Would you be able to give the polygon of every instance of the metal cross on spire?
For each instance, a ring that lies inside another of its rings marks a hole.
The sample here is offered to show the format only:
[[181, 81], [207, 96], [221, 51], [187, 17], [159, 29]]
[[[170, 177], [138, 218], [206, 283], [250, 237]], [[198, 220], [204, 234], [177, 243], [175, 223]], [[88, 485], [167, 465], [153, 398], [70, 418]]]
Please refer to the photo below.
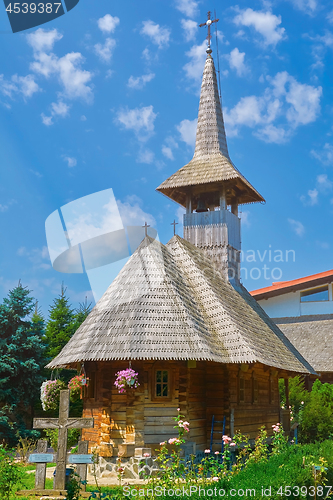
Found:
[[211, 11], [208, 11], [207, 15], [207, 19], [208, 18], [206, 22], [199, 25], [199, 27], [202, 27], [207, 26], [208, 30], [207, 41], [208, 39], [208, 48], [210, 48], [211, 40], [211, 31], [210, 29], [212, 24], [217, 22], [220, 20], [218, 19], [211, 20]]
[[178, 225], [178, 224], [175, 220], [174, 218], [173, 224], [172, 222], [170, 225], [173, 225], [174, 229], [174, 235], [176, 235], [176, 225]]
[[148, 227], [149, 227], [151, 226], [147, 224], [147, 223], [146, 221], [144, 226], [141, 227], [144, 227], [145, 231], [145, 236], [147, 236], [147, 231]]

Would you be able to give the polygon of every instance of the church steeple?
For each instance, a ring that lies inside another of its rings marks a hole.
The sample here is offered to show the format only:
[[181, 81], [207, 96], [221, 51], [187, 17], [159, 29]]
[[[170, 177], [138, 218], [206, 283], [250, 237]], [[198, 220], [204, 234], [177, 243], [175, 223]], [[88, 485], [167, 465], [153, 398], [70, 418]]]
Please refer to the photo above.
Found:
[[195, 151], [193, 159], [207, 159], [209, 162], [209, 156], [219, 154], [221, 154], [229, 159], [224, 123], [219, 95], [215, 68], [213, 59], [211, 55], [212, 50], [208, 47], [206, 61], [204, 69], [201, 90], [196, 137]]
[[211, 20], [208, 12], [208, 21], [200, 26], [208, 26], [208, 42], [207, 55], [203, 75], [200, 98], [195, 149], [192, 160], [161, 184], [157, 189], [159, 191], [186, 208], [186, 213], [184, 217], [184, 238], [206, 252], [212, 260], [216, 262], [226, 279], [233, 279], [237, 282], [240, 278], [240, 259], [241, 245], [240, 222], [238, 215], [238, 205], [264, 201], [262, 197], [237, 169], [231, 161], [228, 150], [221, 103], [219, 96], [216, 74], [210, 43], [210, 25], [219, 20]]
[[185, 207], [189, 204], [187, 198], [191, 197], [191, 209], [196, 210], [198, 199], [204, 198], [207, 206], [220, 206], [221, 193], [225, 192], [225, 205], [233, 205], [236, 200], [237, 205], [264, 201], [264, 199], [236, 168], [230, 159], [227, 144], [222, 109], [219, 96], [215, 68], [210, 47], [208, 47], [202, 82], [197, 126], [195, 152], [191, 161], [172, 175], [156, 189]]

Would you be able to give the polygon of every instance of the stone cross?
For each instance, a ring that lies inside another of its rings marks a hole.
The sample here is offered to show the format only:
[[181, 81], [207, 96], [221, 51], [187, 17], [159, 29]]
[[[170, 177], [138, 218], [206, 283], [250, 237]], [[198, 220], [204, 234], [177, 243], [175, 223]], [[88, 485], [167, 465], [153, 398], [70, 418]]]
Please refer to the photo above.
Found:
[[65, 487], [66, 463], [67, 449], [67, 437], [68, 429], [73, 428], [92, 428], [94, 425], [94, 420], [91, 418], [69, 418], [69, 390], [61, 390], [60, 395], [59, 418], [35, 418], [33, 422], [33, 428], [38, 429], [58, 429], [58, 444], [56, 466], [56, 474], [54, 484], [54, 490], [63, 490]]

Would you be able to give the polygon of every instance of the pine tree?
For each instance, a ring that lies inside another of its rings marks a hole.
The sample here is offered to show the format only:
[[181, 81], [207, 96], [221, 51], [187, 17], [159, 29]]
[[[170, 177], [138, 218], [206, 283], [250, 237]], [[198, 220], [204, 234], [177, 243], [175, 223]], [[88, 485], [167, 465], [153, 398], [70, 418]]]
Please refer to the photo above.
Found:
[[0, 441], [4, 439], [9, 442], [13, 442], [15, 433], [18, 429], [22, 434], [26, 434], [26, 425], [31, 415], [31, 408], [38, 397], [42, 380], [41, 370], [44, 365], [44, 355], [45, 347], [42, 338], [44, 334], [43, 319], [39, 314], [34, 314], [32, 319], [28, 319], [34, 308], [35, 301], [30, 295], [30, 291], [19, 283], [17, 287], [11, 290], [0, 306], [0, 417]]
[[75, 311], [71, 308], [68, 297], [66, 295], [66, 289], [62, 284], [60, 295], [55, 299], [49, 311], [49, 319], [46, 326], [46, 339], [47, 347], [46, 356], [52, 359], [57, 355], [70, 339], [75, 331]]
[[73, 324], [74, 332], [75, 332], [84, 321], [90, 313], [91, 311], [91, 305], [93, 304], [87, 302], [87, 296], [84, 303], [79, 303], [79, 308], [75, 310], [74, 326]]

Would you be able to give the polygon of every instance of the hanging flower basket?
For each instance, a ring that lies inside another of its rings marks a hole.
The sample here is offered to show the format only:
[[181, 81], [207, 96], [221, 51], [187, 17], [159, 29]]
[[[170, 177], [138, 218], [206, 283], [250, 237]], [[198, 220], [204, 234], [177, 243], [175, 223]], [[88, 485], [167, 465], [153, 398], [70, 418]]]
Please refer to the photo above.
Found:
[[77, 399], [82, 397], [82, 389], [84, 386], [88, 386], [89, 382], [89, 379], [83, 374], [75, 376], [69, 381], [68, 386], [69, 390], [70, 388], [70, 398], [73, 402]]
[[60, 397], [60, 391], [67, 388], [65, 384], [62, 380], [48, 380], [43, 382], [41, 388], [41, 399], [42, 407], [44, 411], [51, 410], [55, 410], [58, 408]]
[[114, 384], [117, 388], [119, 393], [125, 393], [127, 389], [134, 389], [138, 387], [140, 385], [138, 381], [138, 373], [136, 373], [132, 368], [128, 368], [125, 370], [123, 370], [116, 373], [116, 379], [114, 383]]

